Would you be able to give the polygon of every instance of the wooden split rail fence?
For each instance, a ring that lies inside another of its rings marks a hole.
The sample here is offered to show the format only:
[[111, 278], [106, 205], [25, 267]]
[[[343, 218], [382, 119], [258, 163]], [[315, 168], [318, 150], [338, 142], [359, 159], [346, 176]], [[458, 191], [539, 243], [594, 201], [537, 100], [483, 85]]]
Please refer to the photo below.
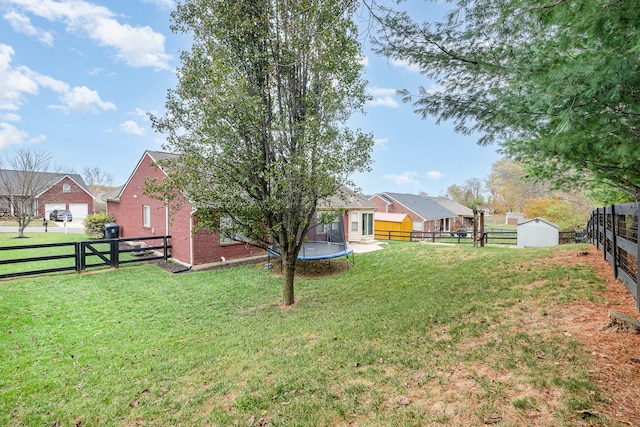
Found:
[[587, 233], [591, 242], [603, 253], [604, 259], [608, 261], [613, 269], [614, 277], [624, 283], [636, 300], [637, 309], [640, 313], [640, 278], [638, 274], [640, 267], [640, 247], [638, 243], [638, 218], [640, 211], [640, 203], [631, 203], [599, 208], [593, 211], [587, 226]]
[[123, 264], [158, 259], [167, 260], [170, 256], [171, 246], [169, 242], [170, 236], [154, 236], [148, 237], [94, 240], [77, 242], [55, 243], [0, 247], [0, 279], [58, 272], [75, 271], [79, 273], [93, 267], [109, 267], [116, 268]]

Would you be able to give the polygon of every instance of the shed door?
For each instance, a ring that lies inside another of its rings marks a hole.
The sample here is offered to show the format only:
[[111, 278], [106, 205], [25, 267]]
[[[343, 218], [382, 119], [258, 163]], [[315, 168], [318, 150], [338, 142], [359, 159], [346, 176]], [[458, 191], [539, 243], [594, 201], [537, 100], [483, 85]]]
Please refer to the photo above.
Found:
[[71, 211], [73, 219], [85, 219], [88, 213], [88, 204], [84, 203], [70, 203], [69, 206], [69, 210]]

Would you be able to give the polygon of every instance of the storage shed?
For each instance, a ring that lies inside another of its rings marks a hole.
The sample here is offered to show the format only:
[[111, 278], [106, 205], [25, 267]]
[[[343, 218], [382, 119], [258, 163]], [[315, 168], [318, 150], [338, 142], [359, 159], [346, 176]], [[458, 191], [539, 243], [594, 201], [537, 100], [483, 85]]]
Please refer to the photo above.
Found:
[[409, 241], [413, 226], [413, 221], [407, 214], [399, 213], [375, 212], [374, 215], [374, 220], [375, 238], [381, 240]]
[[521, 248], [528, 247], [536, 247], [557, 246], [559, 243], [559, 226], [541, 218], [532, 219], [521, 221], [517, 226], [517, 247]]

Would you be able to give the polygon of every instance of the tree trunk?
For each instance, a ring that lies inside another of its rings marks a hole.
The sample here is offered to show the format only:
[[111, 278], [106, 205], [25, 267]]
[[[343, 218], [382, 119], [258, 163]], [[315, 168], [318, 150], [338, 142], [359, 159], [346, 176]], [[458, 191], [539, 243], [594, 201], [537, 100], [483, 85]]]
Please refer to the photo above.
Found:
[[24, 231], [28, 223], [28, 221], [26, 221], [23, 219], [18, 219], [18, 238], [24, 238]]
[[288, 306], [294, 304], [294, 279], [297, 260], [297, 254], [288, 251], [283, 254], [282, 262], [283, 284], [283, 304]]

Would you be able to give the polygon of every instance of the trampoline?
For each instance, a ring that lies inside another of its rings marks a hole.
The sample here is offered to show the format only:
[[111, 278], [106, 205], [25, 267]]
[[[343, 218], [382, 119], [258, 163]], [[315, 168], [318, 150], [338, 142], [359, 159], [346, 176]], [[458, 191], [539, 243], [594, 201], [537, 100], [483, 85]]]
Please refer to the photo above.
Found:
[[[300, 261], [308, 261], [329, 260], [337, 258], [345, 257], [348, 262], [353, 265], [353, 257], [349, 260], [349, 256], [353, 254], [353, 249], [347, 244], [344, 229], [343, 215], [337, 215], [331, 223], [321, 223], [315, 218], [306, 235], [297, 259]], [[280, 255], [279, 247], [275, 246], [270, 249], [270, 254], [279, 257]]]
[[301, 250], [298, 256], [298, 260], [304, 261], [308, 261], [337, 258], [347, 256], [353, 252], [352, 248], [344, 243], [322, 242], [315, 242], [309, 242], [303, 243]]

